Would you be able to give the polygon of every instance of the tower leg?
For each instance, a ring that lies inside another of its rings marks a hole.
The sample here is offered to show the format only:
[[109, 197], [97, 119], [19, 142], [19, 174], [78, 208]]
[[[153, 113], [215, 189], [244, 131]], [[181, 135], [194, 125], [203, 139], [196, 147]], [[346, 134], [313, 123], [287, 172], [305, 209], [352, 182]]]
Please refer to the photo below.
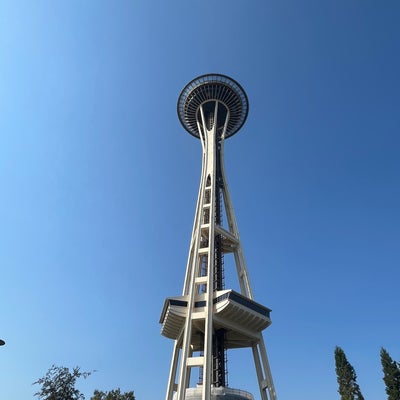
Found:
[[273, 382], [268, 359], [264, 342], [262, 335], [260, 335], [260, 339], [258, 343], [254, 343], [252, 347], [253, 355], [256, 369], [260, 392], [262, 400], [276, 400], [276, 394]]
[[173, 394], [176, 389], [176, 384], [175, 382], [177, 369], [179, 358], [180, 349], [182, 340], [180, 337], [179, 339], [175, 340], [170, 371], [166, 396], [166, 400], [172, 400], [173, 398]]
[[263, 365], [266, 377], [267, 385], [268, 385], [268, 389], [271, 400], [276, 400], [276, 395], [275, 388], [273, 382], [272, 376], [268, 359], [265, 345], [263, 337], [261, 335], [261, 339], [259, 343], [260, 348], [260, 352]]
[[259, 386], [261, 396], [262, 400], [268, 400], [267, 395], [264, 389], [265, 384], [264, 383], [264, 378], [261, 363], [257, 344], [253, 344], [252, 348], [253, 354], [256, 370]]

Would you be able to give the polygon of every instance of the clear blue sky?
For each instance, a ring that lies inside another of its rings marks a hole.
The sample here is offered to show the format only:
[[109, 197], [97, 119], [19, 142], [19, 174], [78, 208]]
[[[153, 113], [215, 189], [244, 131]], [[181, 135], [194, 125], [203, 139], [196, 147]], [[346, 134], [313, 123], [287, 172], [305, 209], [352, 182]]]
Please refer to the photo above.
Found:
[[[229, 183], [256, 300], [273, 309], [273, 325], [264, 333], [279, 399], [338, 400], [333, 354], [335, 345], [342, 346], [358, 375], [358, 381], [367, 400], [385, 398], [379, 355], [381, 345], [400, 361], [399, 283], [400, 247], [400, 2], [364, 0], [198, 1], [45, 1], [3, 0], [0, 6], [0, 337], [8, 342], [0, 350], [0, 398], [6, 400], [31, 400], [37, 387], [30, 385], [53, 364], [98, 371], [78, 386], [88, 399], [95, 388], [134, 390], [139, 400], [164, 399], [173, 343], [161, 336], [158, 321], [165, 297], [181, 294], [200, 174], [201, 144], [181, 128], [176, 113], [176, 102], [183, 85], [200, 74], [215, 72], [231, 75], [244, 86], [250, 101], [250, 114], [244, 128], [226, 143], [226, 164]], [[231, 386], [258, 393], [250, 351], [228, 353]]]

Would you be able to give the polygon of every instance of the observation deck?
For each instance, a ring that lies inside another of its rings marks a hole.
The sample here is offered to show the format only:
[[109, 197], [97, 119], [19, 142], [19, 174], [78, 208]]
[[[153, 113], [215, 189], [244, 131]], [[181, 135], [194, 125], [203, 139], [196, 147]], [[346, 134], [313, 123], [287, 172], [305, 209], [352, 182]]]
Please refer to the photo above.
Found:
[[228, 124], [225, 133], [225, 138], [232, 136], [242, 127], [247, 118], [249, 106], [247, 95], [239, 83], [225, 75], [217, 74], [206, 74], [198, 77], [187, 84], [183, 89], [179, 97], [177, 105], [177, 110], [179, 119], [185, 129], [193, 136], [200, 138], [200, 133], [198, 127], [200, 105], [201, 106], [211, 102], [217, 102], [222, 103], [228, 116]]

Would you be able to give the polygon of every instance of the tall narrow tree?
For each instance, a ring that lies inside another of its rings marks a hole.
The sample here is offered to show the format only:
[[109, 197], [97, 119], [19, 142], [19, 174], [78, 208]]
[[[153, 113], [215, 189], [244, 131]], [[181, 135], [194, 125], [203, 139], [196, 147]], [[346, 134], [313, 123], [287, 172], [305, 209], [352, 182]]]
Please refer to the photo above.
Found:
[[381, 348], [380, 357], [381, 355], [381, 362], [384, 376], [383, 378], [386, 388], [386, 392], [388, 396], [388, 400], [400, 400], [400, 364], [392, 359], [387, 351], [383, 348]]
[[339, 386], [338, 391], [341, 397], [341, 400], [364, 400], [359, 386], [357, 383], [357, 377], [355, 371], [353, 367], [348, 361], [344, 352], [340, 347], [335, 347], [335, 363], [336, 367], [337, 381]]

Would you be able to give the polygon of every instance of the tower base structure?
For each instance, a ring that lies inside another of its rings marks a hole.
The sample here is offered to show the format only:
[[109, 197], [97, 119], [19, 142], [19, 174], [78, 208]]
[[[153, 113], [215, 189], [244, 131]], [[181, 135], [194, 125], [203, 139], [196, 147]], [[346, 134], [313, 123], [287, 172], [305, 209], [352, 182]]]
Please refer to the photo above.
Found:
[[[225, 387], [211, 387], [211, 400], [255, 400], [252, 394], [248, 392], [242, 390]], [[186, 393], [185, 398], [187, 400], [202, 400], [202, 389], [200, 385], [199, 387], [195, 388], [190, 388], [186, 389]], [[176, 395], [173, 399], [176, 400]]]

